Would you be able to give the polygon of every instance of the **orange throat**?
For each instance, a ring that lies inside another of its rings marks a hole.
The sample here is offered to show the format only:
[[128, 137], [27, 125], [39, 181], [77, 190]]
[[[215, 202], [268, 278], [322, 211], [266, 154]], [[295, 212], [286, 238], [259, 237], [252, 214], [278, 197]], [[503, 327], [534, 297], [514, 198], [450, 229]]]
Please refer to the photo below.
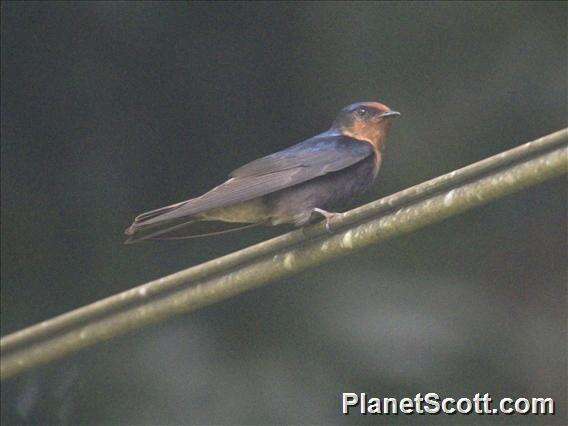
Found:
[[375, 168], [377, 173], [382, 160], [382, 156], [381, 152], [386, 140], [391, 124], [390, 122], [384, 122], [379, 126], [357, 125], [350, 129], [344, 129], [343, 132], [344, 135], [360, 141], [371, 144], [375, 153]]
[[379, 125], [369, 125], [361, 123], [356, 123], [352, 128], [343, 128], [343, 134], [356, 139], [370, 143], [376, 150], [380, 151], [384, 144], [391, 126], [390, 120], [381, 122]]

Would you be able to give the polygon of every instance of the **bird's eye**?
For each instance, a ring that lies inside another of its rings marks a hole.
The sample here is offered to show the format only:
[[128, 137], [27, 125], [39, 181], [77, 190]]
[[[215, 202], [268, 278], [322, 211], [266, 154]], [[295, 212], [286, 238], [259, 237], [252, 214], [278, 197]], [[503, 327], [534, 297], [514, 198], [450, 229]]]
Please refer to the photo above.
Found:
[[358, 107], [356, 111], [359, 116], [362, 117], [367, 117], [370, 113], [369, 109], [365, 107]]

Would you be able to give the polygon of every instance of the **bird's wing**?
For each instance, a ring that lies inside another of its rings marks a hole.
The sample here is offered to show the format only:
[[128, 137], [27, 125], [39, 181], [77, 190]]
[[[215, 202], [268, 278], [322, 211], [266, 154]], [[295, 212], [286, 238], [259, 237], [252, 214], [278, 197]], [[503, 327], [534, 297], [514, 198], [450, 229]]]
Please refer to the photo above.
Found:
[[286, 149], [253, 161], [233, 171], [230, 176], [234, 178], [240, 178], [265, 175], [297, 168], [309, 169], [314, 174], [311, 178], [347, 167], [373, 154], [373, 149], [369, 143], [341, 135], [328, 135], [324, 133], [295, 145]]
[[201, 196], [190, 200], [140, 215], [135, 221], [133, 230], [138, 227], [153, 226], [164, 222], [192, 216], [214, 209], [242, 202], [287, 188], [323, 175], [346, 168], [374, 154], [373, 147], [369, 143], [338, 135], [328, 136], [324, 134], [305, 141], [284, 150], [249, 163], [233, 171], [229, 180]]

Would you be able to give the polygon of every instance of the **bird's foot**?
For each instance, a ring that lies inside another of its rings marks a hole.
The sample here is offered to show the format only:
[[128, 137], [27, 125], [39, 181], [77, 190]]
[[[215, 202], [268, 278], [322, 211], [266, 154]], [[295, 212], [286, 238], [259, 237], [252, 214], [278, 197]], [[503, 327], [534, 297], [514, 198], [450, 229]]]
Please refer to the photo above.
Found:
[[324, 217], [325, 219], [325, 228], [328, 233], [333, 233], [333, 222], [335, 222], [343, 216], [343, 213], [331, 212], [326, 211], [322, 209], [316, 208], [312, 209], [312, 214], [316, 213]]

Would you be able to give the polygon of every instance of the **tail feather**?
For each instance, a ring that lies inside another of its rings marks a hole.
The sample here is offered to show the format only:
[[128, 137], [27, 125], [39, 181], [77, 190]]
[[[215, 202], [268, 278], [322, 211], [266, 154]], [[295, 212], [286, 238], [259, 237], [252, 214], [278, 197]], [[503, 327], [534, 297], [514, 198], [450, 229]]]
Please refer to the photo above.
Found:
[[[184, 206], [196, 199], [185, 201], [143, 213], [137, 216], [131, 226], [127, 228], [124, 232], [128, 237], [125, 243], [130, 244], [146, 240], [167, 240], [193, 238], [212, 235], [216, 235], [265, 224], [265, 218], [261, 216], [249, 215], [241, 222], [225, 222], [221, 219], [216, 217], [207, 217], [204, 213], [190, 214]], [[247, 211], [251, 206], [243, 206], [243, 211]], [[237, 209], [236, 213], [243, 213]]]
[[[195, 219], [190, 216], [176, 220], [159, 220], [159, 216], [162, 216], [175, 210], [187, 202], [184, 201], [140, 214], [141, 215], [136, 216], [133, 222], [124, 232], [127, 236], [132, 236], [141, 231], [163, 227], [167, 224], [173, 225], [178, 224], [182, 221], [186, 223], [193, 221]], [[147, 222], [153, 219], [150, 223]]]
[[147, 240], [174, 240], [194, 238], [223, 234], [243, 229], [262, 225], [262, 223], [254, 223], [250, 224], [223, 222], [217, 221], [209, 221], [193, 220], [193, 221], [182, 223], [159, 230], [148, 232], [144, 232], [134, 231], [125, 242], [125, 244], [131, 244]]
[[140, 223], [158, 216], [169, 212], [174, 210], [178, 208], [187, 201], [182, 202], [178, 203], [167, 206], [143, 213], [135, 217], [134, 223]]

